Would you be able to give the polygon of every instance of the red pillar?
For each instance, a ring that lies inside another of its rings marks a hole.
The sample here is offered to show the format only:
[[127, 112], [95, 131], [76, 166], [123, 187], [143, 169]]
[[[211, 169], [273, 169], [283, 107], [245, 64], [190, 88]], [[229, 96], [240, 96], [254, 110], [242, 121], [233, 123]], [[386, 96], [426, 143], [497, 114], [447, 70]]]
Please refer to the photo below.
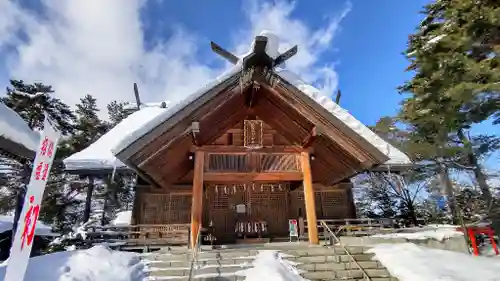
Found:
[[479, 256], [479, 251], [476, 240], [475, 233], [473, 229], [474, 228], [468, 228], [467, 230], [471, 243], [473, 250], [473, 252], [475, 256]]
[[490, 242], [494, 250], [496, 255], [499, 255], [499, 251], [495, 241], [494, 238], [494, 232], [490, 227], [488, 230], [488, 235], [490, 239]]

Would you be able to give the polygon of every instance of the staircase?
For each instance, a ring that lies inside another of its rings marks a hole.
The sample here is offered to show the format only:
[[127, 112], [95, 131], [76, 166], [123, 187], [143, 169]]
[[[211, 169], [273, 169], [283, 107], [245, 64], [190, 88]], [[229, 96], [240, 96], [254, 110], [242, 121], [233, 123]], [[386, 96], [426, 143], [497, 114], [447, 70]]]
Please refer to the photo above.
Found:
[[[336, 280], [355, 281], [359, 280], [374, 281], [398, 281], [396, 278], [392, 277], [385, 267], [379, 261], [373, 260], [374, 255], [366, 252], [369, 248], [358, 246], [347, 247], [350, 257], [340, 246], [334, 246], [330, 247], [322, 247], [299, 249], [285, 252], [292, 256], [285, 258], [295, 262], [298, 269], [305, 272], [301, 274], [305, 279], [314, 280]], [[354, 258], [361, 269], [351, 260]], [[364, 278], [363, 270], [369, 278]]]
[[[338, 246], [323, 247], [319, 246], [310, 246], [300, 243], [272, 243], [257, 246], [215, 250], [204, 250], [198, 254], [198, 266], [192, 271], [193, 280], [201, 281], [216, 280], [244, 280], [244, 270], [253, 267], [252, 263], [259, 250], [276, 250], [284, 254], [284, 259], [293, 262], [304, 278], [310, 280], [379, 281], [397, 281], [380, 262], [373, 260], [373, 254], [366, 253], [367, 247], [358, 246], [346, 247], [350, 254], [345, 253], [344, 249]], [[143, 259], [150, 270], [148, 280], [167, 280], [171, 279], [181, 281], [190, 281], [191, 263], [191, 252], [185, 248], [174, 248], [169, 251], [165, 250], [144, 255]], [[363, 269], [361, 271], [352, 260], [352, 256]], [[364, 278], [363, 271], [370, 279]]]

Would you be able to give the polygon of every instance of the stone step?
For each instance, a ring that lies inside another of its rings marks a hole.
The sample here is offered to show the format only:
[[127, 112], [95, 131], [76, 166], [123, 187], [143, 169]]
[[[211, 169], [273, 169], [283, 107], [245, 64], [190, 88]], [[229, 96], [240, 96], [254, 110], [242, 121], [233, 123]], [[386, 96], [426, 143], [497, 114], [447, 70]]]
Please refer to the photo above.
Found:
[[[212, 266], [195, 269], [193, 273], [195, 276], [200, 275], [204, 277], [215, 277], [234, 276], [237, 272], [242, 271], [252, 266], [250, 265], [246, 266], [232, 266], [226, 267]], [[150, 267], [148, 276], [163, 277], [184, 277], [189, 276], [190, 272], [190, 268], [158, 268]]]
[[[243, 264], [247, 263], [248, 264], [252, 264], [254, 257], [245, 257], [247, 258], [229, 259], [198, 259], [197, 263], [199, 266], [216, 265], [226, 265]], [[149, 266], [160, 267], [191, 267], [191, 260], [144, 260], [144, 263]]]
[[[322, 256], [285, 256], [284, 259], [285, 259], [300, 263], [316, 263], [335, 262], [340, 263], [349, 262], [352, 260], [350, 256], [346, 255], [326, 255]], [[356, 254], [350, 255], [357, 261], [372, 261], [375, 255], [371, 253], [365, 254]]]
[[[302, 270], [307, 271], [328, 271], [347, 270], [352, 269], [357, 270], [358, 268], [355, 263], [338, 263], [334, 262], [328, 263], [315, 263], [297, 264], [296, 267]], [[383, 265], [377, 261], [359, 261], [358, 264], [364, 269], [384, 269]]]
[[[322, 280], [351, 279], [363, 279], [363, 272], [360, 270], [336, 270], [334, 271], [320, 271], [306, 272], [301, 274], [304, 278], [312, 280]], [[391, 278], [390, 273], [385, 269], [365, 269], [366, 274], [371, 278]]]
[[[166, 277], [165, 279], [159, 278], [155, 276], [147, 277], [144, 281], [150, 280], [153, 281], [167, 280], [172, 281], [188, 281], [192, 280], [201, 281], [244, 281], [246, 277], [242, 276], [232, 275], [218, 275], [220, 276], [212, 275], [204, 275], [202, 276], [195, 276], [191, 279], [190, 280], [189, 276], [170, 278]], [[383, 281], [387, 281], [385, 280], [380, 280]], [[346, 280], [349, 281], [351, 280]]]
[[[231, 253], [221, 253], [213, 252], [211, 253], [199, 253], [197, 257], [198, 260], [215, 260], [234, 259], [238, 260], [239, 259], [254, 259], [257, 253], [241, 252], [235, 253], [237, 252]], [[185, 255], [159, 254], [157, 255], [150, 255], [146, 257], [143, 257], [143, 259], [157, 261], [157, 260], [166, 261], [192, 261], [192, 255]]]

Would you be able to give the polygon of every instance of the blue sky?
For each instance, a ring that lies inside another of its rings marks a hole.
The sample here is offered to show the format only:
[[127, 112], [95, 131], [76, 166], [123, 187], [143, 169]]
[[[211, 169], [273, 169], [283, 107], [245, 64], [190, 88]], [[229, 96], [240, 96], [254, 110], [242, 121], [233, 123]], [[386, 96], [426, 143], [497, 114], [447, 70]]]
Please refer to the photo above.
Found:
[[[407, 37], [417, 26], [422, 17], [418, 12], [426, 2], [422, 0], [406, 1], [315, 1], [259, 1], [253, 6], [260, 6], [250, 17], [249, 12], [252, 2], [228, 0], [202, 1], [189, 0], [177, 1], [148, 1], [138, 8], [138, 14], [132, 14], [131, 22], [138, 16], [142, 33], [137, 37], [142, 37], [145, 51], [150, 50], [176, 36], [176, 30], [180, 29], [195, 41], [196, 51], [189, 55], [196, 58], [196, 63], [215, 69], [223, 67], [220, 59], [210, 51], [209, 42], [211, 40], [236, 51], [241, 42], [252, 38], [252, 33], [244, 31], [256, 28], [249, 18], [282, 5], [292, 8], [286, 19], [298, 21], [312, 32], [325, 27], [332, 18], [336, 17], [350, 7], [344, 18], [340, 22], [327, 48], [316, 56], [314, 66], [318, 68], [333, 66], [338, 76], [338, 86], [343, 92], [341, 104], [363, 122], [373, 124], [380, 116], [394, 114], [401, 98], [395, 88], [410, 76], [404, 70], [408, 63], [401, 53], [405, 49]], [[18, 0], [17, 8], [28, 14], [36, 20], [53, 28], [52, 36], [56, 37], [59, 31], [56, 25], [64, 25], [63, 21], [55, 21], [59, 16], [72, 17], [71, 7], [61, 9], [53, 6], [59, 5], [62, 1]], [[3, 64], [1, 81], [4, 85], [9, 76], [45, 81], [45, 74], [37, 75], [32, 71]], [[17, 44], [10, 44], [9, 57], [12, 65], [17, 60], [23, 60], [27, 68], [31, 65], [29, 56], [35, 54], [16, 56], [12, 55], [30, 47], [29, 43], [21, 47]], [[60, 96], [69, 103], [76, 102], [78, 95], [59, 93], [57, 81], [53, 81]], [[159, 91], [155, 93], [148, 92], [148, 99], [168, 99], [169, 95]], [[47, 69], [46, 64], [50, 64], [50, 60], [58, 60], [56, 52], [52, 58], [43, 63], [38, 62], [36, 67], [42, 72]], [[91, 87], [86, 86], [88, 93], [107, 99], [100, 88], [93, 92]], [[130, 91], [129, 95], [124, 94], [112, 96], [129, 100], [132, 96]], [[79, 7], [81, 13], [90, 12], [92, 6]], [[124, 0], [122, 5], [139, 5], [134, 1]], [[97, 20], [95, 24], [112, 24], [116, 23]], [[80, 83], [70, 86], [62, 85], [64, 89], [78, 87]], [[97, 33], [95, 39], [88, 36], [81, 39], [100, 40]], [[299, 53], [303, 48], [299, 42], [288, 42], [292, 44], [299, 44]], [[264, 23], [264, 28], [272, 29], [273, 23], [268, 26]], [[112, 4], [106, 6], [104, 10], [113, 8]], [[55, 79], [49, 75], [47, 83]], [[123, 15], [130, 15], [130, 11], [124, 11]], [[95, 73], [99, 69], [86, 69]], [[22, 31], [26, 32], [30, 27], [25, 27]], [[93, 8], [99, 9], [98, 2]], [[54, 45], [60, 45], [56, 39]], [[195, 84], [204, 84], [196, 80]], [[144, 89], [148, 85], [139, 85]], [[30, 31], [35, 34], [41, 31]], [[124, 8], [117, 6], [120, 11]]]
[[[0, 0], [0, 56], [6, 59], [0, 65], [0, 86], [4, 86], [9, 77], [42, 82], [53, 85], [58, 96], [70, 105], [76, 103], [80, 97], [88, 93], [96, 96], [102, 107], [112, 100], [133, 100], [132, 83], [138, 82], [144, 101], [172, 100], [179, 101], [227, 69], [223, 61], [210, 51], [209, 40], [214, 41], [238, 54], [245, 52], [251, 39], [263, 29], [268, 29], [280, 35], [282, 49], [295, 44], [299, 44], [299, 54], [286, 66], [328, 94], [333, 94], [338, 87], [342, 92], [341, 105], [366, 124], [372, 125], [382, 116], [396, 114], [402, 96], [397, 93], [396, 87], [412, 76], [404, 71], [408, 62], [401, 53], [405, 50], [408, 35], [414, 31], [422, 18], [419, 12], [429, 0], [395, 1], [340, 0], [294, 1], [282, 0], [278, 1], [194, 0], [173, 1], [161, 0], [94, 0], [78, 1], [56, 0]], [[482, 133], [495, 128], [490, 124], [483, 124], [475, 130]]]

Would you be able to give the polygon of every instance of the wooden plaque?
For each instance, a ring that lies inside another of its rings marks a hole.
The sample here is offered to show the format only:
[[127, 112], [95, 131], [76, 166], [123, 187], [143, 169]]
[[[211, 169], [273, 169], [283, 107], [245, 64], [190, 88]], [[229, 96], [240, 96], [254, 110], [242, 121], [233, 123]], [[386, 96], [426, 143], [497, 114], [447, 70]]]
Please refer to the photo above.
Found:
[[244, 146], [250, 148], [259, 148], [263, 147], [263, 122], [260, 120], [244, 120]]

